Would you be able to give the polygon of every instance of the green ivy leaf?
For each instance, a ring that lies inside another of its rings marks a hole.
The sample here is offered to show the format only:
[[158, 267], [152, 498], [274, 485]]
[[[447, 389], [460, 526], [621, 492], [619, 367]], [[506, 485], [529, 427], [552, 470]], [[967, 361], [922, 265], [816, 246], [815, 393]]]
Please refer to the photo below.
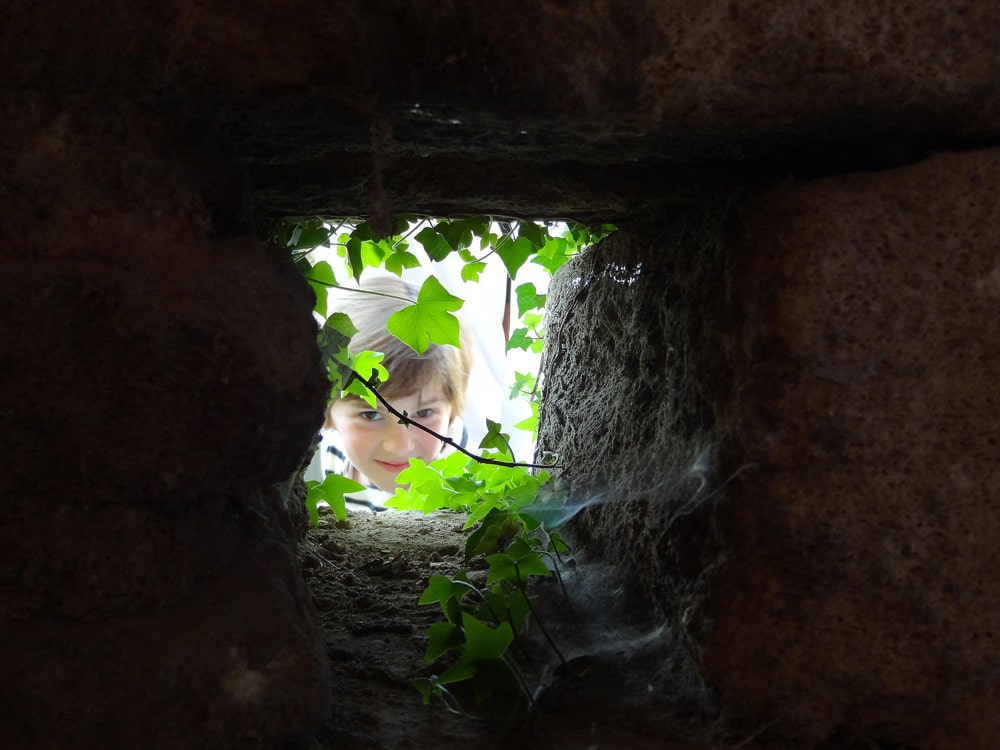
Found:
[[533, 553], [517, 561], [519, 580], [524, 584], [530, 576], [534, 575], [546, 577], [551, 576], [552, 572], [546, 565], [538, 553]]
[[562, 538], [561, 534], [555, 531], [549, 531], [549, 547], [550, 551], [560, 554], [566, 554], [570, 552], [570, 548]]
[[[377, 352], [363, 351], [349, 359], [350, 369], [350, 376], [342, 390], [342, 394], [350, 394], [357, 395], [374, 408], [378, 407], [377, 399], [367, 384], [373, 381], [377, 385], [383, 384], [390, 377], [387, 369], [381, 364], [384, 354]], [[363, 380], [353, 376], [355, 371]]]
[[403, 270], [418, 267], [420, 263], [416, 256], [405, 250], [396, 250], [385, 259], [385, 269], [398, 276], [402, 275]]
[[501, 658], [513, 639], [513, 632], [509, 623], [502, 623], [494, 629], [470, 613], [463, 613], [462, 625], [465, 632], [466, 644], [463, 661], [473, 663]]
[[526, 596], [520, 589], [514, 589], [510, 594], [508, 600], [508, 608], [509, 616], [519, 631], [530, 610], [530, 606]]
[[440, 261], [447, 257], [452, 251], [453, 247], [437, 228], [433, 227], [425, 227], [416, 234], [414, 238], [423, 248], [428, 257], [432, 261]]
[[531, 575], [548, 576], [552, 574], [537, 552], [519, 552], [519, 557], [503, 552], [493, 554], [486, 557], [490, 565], [487, 577], [487, 584], [493, 584], [503, 580], [519, 586], [523, 586]]
[[469, 535], [465, 547], [465, 558], [467, 562], [477, 555], [495, 552], [499, 549], [504, 528], [509, 513], [505, 510], [495, 507], [490, 507], [485, 502], [473, 510], [476, 514], [484, 507], [489, 508], [483, 515], [481, 525]]
[[507, 242], [499, 244], [496, 252], [501, 258], [511, 278], [515, 278], [518, 270], [533, 253], [535, 248], [529, 239], [523, 236], [511, 242]]
[[325, 322], [318, 336], [318, 342], [321, 352], [322, 360], [326, 366], [329, 378], [334, 392], [338, 393], [354, 380], [355, 359], [350, 353], [348, 346], [350, 340], [357, 331], [347, 315], [342, 313], [334, 313]]
[[315, 480], [306, 482], [307, 489], [306, 506], [310, 525], [314, 526], [318, 526], [318, 507], [319, 499], [318, 495], [312, 492], [313, 488], [319, 486], [321, 483]]
[[452, 312], [461, 308], [463, 301], [449, 293], [434, 276], [430, 276], [424, 282], [418, 294], [416, 302], [392, 314], [388, 320], [387, 327], [389, 331], [419, 354], [423, 354], [428, 348], [430, 343], [460, 346], [458, 318]]
[[526, 312], [521, 316], [525, 325], [531, 329], [538, 330], [542, 322], [544, 317], [542, 313]]
[[509, 480], [505, 491], [507, 507], [512, 510], [516, 510], [535, 501], [538, 494], [539, 486], [539, 478], [521, 469], [513, 480]]
[[529, 336], [529, 332], [527, 328], [522, 327], [514, 330], [511, 334], [506, 345], [506, 350], [510, 351], [514, 349], [519, 349], [527, 351], [531, 349], [534, 339]]
[[539, 405], [537, 401], [530, 401], [530, 407], [532, 411], [532, 415], [514, 424], [514, 428], [526, 431], [531, 432], [533, 436], [533, 440], [537, 440], [537, 431], [539, 420]]
[[[500, 496], [496, 493], [479, 491], [476, 493], [477, 501], [470, 509], [468, 518], [462, 529], [464, 530], [469, 529], [489, 514], [497, 505], [500, 501]], [[480, 553], [491, 550], [487, 549], [478, 549], [475, 553]]]
[[410, 485], [411, 489], [422, 485], [428, 481], [433, 481], [439, 477], [438, 472], [433, 468], [422, 460], [416, 459], [411, 459], [409, 467], [405, 469], [398, 475], [397, 479], [400, 484], [405, 484]]
[[523, 317], [528, 312], [535, 309], [543, 309], [546, 301], [546, 295], [538, 293], [534, 283], [529, 282], [519, 285], [515, 290], [517, 299], [519, 317]]
[[442, 475], [447, 477], [464, 475], [469, 465], [475, 465], [474, 460], [457, 451], [435, 460], [431, 463]]
[[385, 258], [392, 253], [391, 246], [385, 240], [366, 241], [361, 244], [361, 252], [363, 267], [379, 268], [382, 265]]
[[384, 358], [384, 354], [380, 352], [362, 351], [357, 354], [354, 359], [354, 367], [355, 371], [370, 383], [374, 377], [378, 385], [384, 384], [389, 379], [389, 372], [381, 363]]
[[430, 579], [425, 589], [418, 602], [419, 605], [425, 605], [437, 603], [445, 601], [453, 596], [452, 587], [452, 579], [440, 574], [434, 574]]
[[514, 561], [519, 563], [529, 555], [533, 553], [531, 545], [524, 538], [514, 538], [508, 546], [505, 551]]
[[490, 566], [487, 577], [487, 584], [493, 584], [499, 581], [517, 581], [517, 569], [515, 561], [508, 555], [502, 552], [498, 552], [485, 557]]
[[322, 483], [316, 482], [308, 482], [307, 506], [310, 510], [310, 520], [315, 526], [318, 521], [318, 513], [314, 514], [319, 502], [324, 501], [329, 505], [339, 520], [346, 520], [346, 505], [343, 495], [366, 490], [365, 486], [346, 477], [336, 474], [329, 474]]
[[436, 684], [441, 685], [464, 681], [474, 678], [477, 672], [477, 668], [475, 664], [463, 658], [457, 662], [436, 679]]
[[330, 264], [324, 261], [320, 261], [311, 267], [303, 274], [313, 291], [316, 298], [314, 309], [321, 317], [326, 317], [329, 287], [338, 285]]
[[482, 237], [488, 232], [490, 224], [490, 218], [481, 216], [462, 219], [441, 221], [436, 225], [436, 229], [447, 241], [452, 250], [461, 251], [469, 247], [475, 237]]
[[563, 237], [550, 238], [546, 243], [531, 260], [532, 263], [541, 266], [552, 276], [563, 265], [576, 250], [576, 244]]
[[344, 313], [335, 313], [328, 317], [318, 334], [317, 339], [323, 361], [328, 365], [337, 368], [340, 380], [339, 384], [347, 381], [353, 368], [353, 361], [349, 354], [348, 347], [351, 339], [358, 331], [348, 316]]
[[482, 596], [484, 604], [476, 610], [475, 615], [481, 619], [496, 623], [505, 622], [511, 623], [515, 633], [520, 632], [525, 619], [530, 612], [530, 608], [527, 598], [521, 590], [511, 586], [509, 582], [500, 582], [484, 592]]
[[457, 625], [450, 622], [438, 622], [431, 625], [428, 630], [429, 639], [424, 659], [426, 663], [430, 663], [449, 650], [461, 648], [465, 641], [464, 631]]
[[311, 249], [318, 246], [327, 244], [330, 237], [330, 229], [324, 221], [312, 220], [299, 223], [293, 230], [287, 242], [287, 246], [296, 249]]
[[336, 312], [329, 316], [324, 324], [324, 329], [331, 329], [337, 331], [341, 336], [349, 341], [359, 331], [346, 313]]
[[536, 251], [544, 246], [548, 237], [547, 231], [537, 224], [530, 221], [518, 221], [518, 229], [519, 237], [525, 238], [531, 243], [532, 247]]
[[429, 705], [432, 696], [435, 692], [436, 683], [429, 679], [421, 677], [422, 678], [417, 678], [411, 679], [411, 683], [418, 691], [422, 697], [422, 705]]
[[510, 390], [510, 399], [516, 398], [519, 394], [528, 395], [536, 390], [537, 379], [536, 376], [530, 373], [523, 373], [515, 371], [514, 381]]
[[509, 457], [511, 453], [509, 441], [509, 436], [501, 430], [501, 424], [487, 418], [486, 420], [487, 428], [487, 433], [482, 439], [478, 447], [481, 449], [492, 449]]
[[351, 270], [352, 275], [357, 282], [359, 282], [364, 268], [364, 263], [362, 257], [362, 239], [361, 241], [356, 234], [350, 237], [346, 243], [347, 260]]
[[461, 271], [461, 278], [466, 282], [478, 282], [481, 274], [485, 271], [487, 264], [481, 261], [472, 261], [465, 263]]

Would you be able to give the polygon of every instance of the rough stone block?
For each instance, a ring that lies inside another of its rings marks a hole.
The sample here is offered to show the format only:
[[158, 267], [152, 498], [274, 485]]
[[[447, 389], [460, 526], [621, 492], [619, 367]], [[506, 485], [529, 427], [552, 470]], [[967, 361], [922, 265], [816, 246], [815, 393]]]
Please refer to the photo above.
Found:
[[[0, 746], [12, 748], [272, 748], [306, 738], [328, 715], [329, 679], [322, 637], [296, 561], [292, 524], [277, 485], [295, 472], [320, 425], [328, 387], [319, 360], [311, 292], [286, 253], [251, 239], [218, 239], [204, 198], [189, 180], [185, 133], [172, 133], [154, 118], [130, 106], [98, 112], [43, 96], [26, 96], [19, 101], [22, 117], [0, 125], [11, 147], [2, 151], [4, 204], [0, 210], [0, 451], [5, 459], [0, 481], [0, 664]], [[209, 175], [221, 165], [208, 162], [201, 166]]]
[[1000, 611], [1000, 511], [996, 383], [1000, 368], [1000, 151], [941, 154], [909, 168], [788, 184], [768, 190], [731, 209], [679, 216], [657, 228], [624, 232], [566, 270], [558, 284], [541, 447], [559, 452], [579, 495], [606, 492], [611, 502], [583, 513], [577, 530], [589, 548], [616, 562], [646, 590], [688, 664], [720, 701], [701, 703], [706, 714], [773, 724], [772, 731], [815, 743], [848, 730], [869, 741], [924, 747], [990, 747], [998, 733], [997, 637]]
[[723, 523], [732, 545], [729, 564], [713, 586], [710, 610], [713, 624], [703, 650], [706, 673], [730, 701], [787, 721], [816, 736], [838, 721], [872, 736], [924, 747], [990, 747], [1000, 733], [997, 639], [1000, 635], [1000, 425], [996, 387], [1000, 366], [1000, 151], [940, 155], [905, 170], [855, 175], [778, 189], [752, 204], [732, 241], [742, 256], [731, 288], [743, 321], [728, 340], [734, 371], [735, 426], [751, 466], [724, 504]]

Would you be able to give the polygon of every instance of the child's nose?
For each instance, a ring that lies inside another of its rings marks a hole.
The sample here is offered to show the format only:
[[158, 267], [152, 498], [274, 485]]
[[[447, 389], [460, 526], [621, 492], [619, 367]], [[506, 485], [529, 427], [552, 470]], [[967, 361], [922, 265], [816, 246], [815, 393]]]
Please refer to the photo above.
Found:
[[395, 422], [387, 427], [383, 436], [383, 449], [393, 454], [402, 455], [408, 453], [412, 449], [414, 442], [412, 433], [412, 429], [401, 423]]

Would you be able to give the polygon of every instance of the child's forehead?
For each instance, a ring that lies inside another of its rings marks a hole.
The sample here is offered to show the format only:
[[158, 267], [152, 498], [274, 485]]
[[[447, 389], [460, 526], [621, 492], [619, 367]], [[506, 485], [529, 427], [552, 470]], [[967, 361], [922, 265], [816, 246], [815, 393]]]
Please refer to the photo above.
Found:
[[[411, 389], [394, 391], [390, 389], [379, 390], [379, 394], [391, 404], [395, 401], [401, 401], [416, 398], [419, 404], [423, 404], [447, 400], [442, 383], [431, 382], [418, 389]], [[367, 403], [359, 396], [352, 394], [342, 399], [343, 401]]]

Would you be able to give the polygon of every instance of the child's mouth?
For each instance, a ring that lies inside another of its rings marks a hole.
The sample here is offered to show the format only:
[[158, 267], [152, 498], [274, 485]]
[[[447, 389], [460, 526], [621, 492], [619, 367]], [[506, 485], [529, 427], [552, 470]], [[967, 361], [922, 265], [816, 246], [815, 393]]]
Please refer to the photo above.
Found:
[[392, 462], [377, 460], [375, 462], [387, 470], [394, 472], [398, 472], [409, 467], [409, 461], [401, 462]]

